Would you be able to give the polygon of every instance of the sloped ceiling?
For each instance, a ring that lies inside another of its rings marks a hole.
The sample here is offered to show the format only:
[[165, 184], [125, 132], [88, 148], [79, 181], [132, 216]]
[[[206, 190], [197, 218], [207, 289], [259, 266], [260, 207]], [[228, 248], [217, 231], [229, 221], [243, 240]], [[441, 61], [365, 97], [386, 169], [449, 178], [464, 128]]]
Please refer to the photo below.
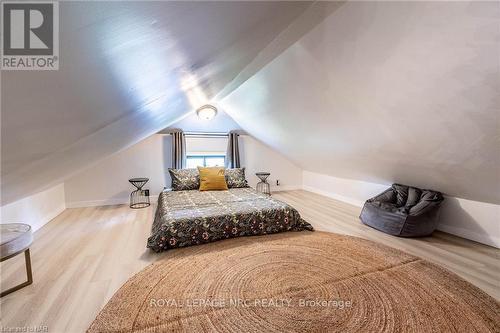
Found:
[[499, 2], [347, 2], [292, 46], [222, 100], [221, 105], [246, 131], [283, 153], [304, 169], [334, 176], [381, 183], [400, 182], [440, 190], [452, 196], [500, 204], [500, 74], [499, 70], [500, 12]]
[[1, 73], [2, 204], [8, 203], [53, 184], [112, 153], [119, 151], [168, 126], [221, 92], [228, 93], [272, 59], [279, 47], [267, 52], [264, 57], [258, 55], [295, 21], [301, 22], [300, 28], [288, 32], [278, 43], [281, 48], [294, 41], [324, 18], [315, 10], [303, 20], [301, 15], [326, 6], [304, 2], [60, 2], [60, 69], [56, 71], [5, 71]]
[[194, 111], [182, 119], [172, 124], [167, 128], [159, 132], [163, 134], [170, 133], [174, 130], [181, 129], [186, 132], [192, 132], [227, 133], [233, 130], [241, 130], [240, 126], [226, 113], [220, 108], [218, 108], [218, 112], [216, 116], [212, 119], [208, 121], [198, 117]]

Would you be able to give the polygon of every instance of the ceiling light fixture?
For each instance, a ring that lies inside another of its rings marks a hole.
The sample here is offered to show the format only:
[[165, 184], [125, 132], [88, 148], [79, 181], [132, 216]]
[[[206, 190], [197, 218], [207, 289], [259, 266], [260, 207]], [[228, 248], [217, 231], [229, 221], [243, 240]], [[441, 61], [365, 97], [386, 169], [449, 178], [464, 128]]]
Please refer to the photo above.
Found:
[[214, 118], [216, 116], [217, 112], [217, 108], [211, 105], [205, 105], [196, 110], [196, 113], [198, 117], [204, 120], [210, 120]]

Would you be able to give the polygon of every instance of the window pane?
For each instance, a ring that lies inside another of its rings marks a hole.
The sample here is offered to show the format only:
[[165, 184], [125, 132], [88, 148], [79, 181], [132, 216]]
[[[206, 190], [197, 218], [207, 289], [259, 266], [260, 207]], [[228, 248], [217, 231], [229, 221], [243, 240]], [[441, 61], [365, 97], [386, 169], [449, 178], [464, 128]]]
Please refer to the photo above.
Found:
[[209, 167], [220, 166], [224, 166], [225, 162], [225, 157], [223, 156], [206, 156], [205, 161], [206, 159], [206, 166]]
[[204, 166], [204, 160], [203, 156], [188, 156], [186, 162], [186, 167], [189, 168], [195, 168], [198, 166]]

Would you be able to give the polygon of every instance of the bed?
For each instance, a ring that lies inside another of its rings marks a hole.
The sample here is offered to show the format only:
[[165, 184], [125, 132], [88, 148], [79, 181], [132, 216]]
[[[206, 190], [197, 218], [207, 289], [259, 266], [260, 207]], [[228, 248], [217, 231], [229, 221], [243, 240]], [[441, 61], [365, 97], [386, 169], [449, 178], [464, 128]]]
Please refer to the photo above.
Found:
[[312, 226], [301, 218], [299, 213], [294, 208], [287, 204], [247, 187], [248, 188], [232, 188], [226, 191], [200, 191], [196, 190], [174, 191], [165, 191], [159, 195], [157, 208], [152, 228], [152, 235], [148, 238], [147, 247], [156, 252], [182, 247], [206, 243], [233, 237], [268, 234], [289, 231], [313, 230]]

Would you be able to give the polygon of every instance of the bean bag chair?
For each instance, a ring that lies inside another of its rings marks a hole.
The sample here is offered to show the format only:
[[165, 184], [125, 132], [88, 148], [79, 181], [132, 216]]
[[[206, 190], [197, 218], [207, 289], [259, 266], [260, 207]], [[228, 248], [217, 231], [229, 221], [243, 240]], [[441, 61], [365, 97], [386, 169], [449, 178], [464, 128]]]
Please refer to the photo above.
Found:
[[366, 201], [361, 213], [360, 218], [363, 223], [378, 230], [392, 235], [404, 237], [417, 237], [430, 235], [435, 229], [438, 222], [440, 205], [444, 199], [440, 192], [412, 187], [399, 184], [393, 184], [391, 188], [373, 198]]

